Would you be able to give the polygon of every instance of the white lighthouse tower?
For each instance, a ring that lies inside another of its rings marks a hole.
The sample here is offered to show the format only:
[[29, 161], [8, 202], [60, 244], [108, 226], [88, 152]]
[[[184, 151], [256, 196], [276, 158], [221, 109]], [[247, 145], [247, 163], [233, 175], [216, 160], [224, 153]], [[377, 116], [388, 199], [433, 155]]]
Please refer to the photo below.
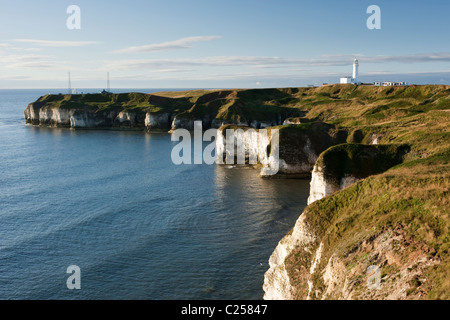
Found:
[[352, 77], [349, 76], [340, 78], [340, 83], [343, 84], [358, 84], [358, 75], [359, 63], [357, 59], [355, 57], [353, 65], [353, 72]]
[[358, 72], [359, 64], [357, 59], [355, 58], [353, 65], [353, 72], [352, 81], [353, 83], [357, 83]]

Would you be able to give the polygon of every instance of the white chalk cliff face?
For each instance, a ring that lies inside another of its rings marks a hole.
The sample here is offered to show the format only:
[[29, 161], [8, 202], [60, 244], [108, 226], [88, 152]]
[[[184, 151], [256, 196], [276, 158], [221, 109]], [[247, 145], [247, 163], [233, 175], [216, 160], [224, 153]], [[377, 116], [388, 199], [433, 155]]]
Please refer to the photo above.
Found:
[[[303, 270], [303, 281], [308, 284], [308, 291], [305, 295], [307, 300], [316, 295], [314, 291], [312, 278], [317, 271], [316, 267], [320, 261], [323, 250], [323, 243], [319, 243], [319, 240], [315, 234], [313, 228], [307, 225], [305, 221], [305, 214], [307, 210], [306, 208], [297, 221], [291, 233], [285, 236], [279, 243], [269, 259], [269, 270], [265, 273], [263, 289], [265, 293], [264, 300], [291, 300], [296, 298], [294, 295], [295, 290], [287, 271], [285, 261], [295, 248], [297, 251], [299, 247], [305, 260], [310, 261], [310, 268]], [[323, 168], [316, 163], [312, 173], [310, 193], [308, 200], [308, 205], [351, 185], [359, 180], [354, 177], [348, 175], [341, 179], [338, 183], [326, 178]], [[328, 272], [323, 275], [325, 284], [327, 284], [328, 292], [331, 285], [334, 274], [329, 267]]]
[[39, 125], [78, 128], [114, 127], [116, 126], [141, 127], [144, 125], [142, 117], [138, 116], [135, 112], [123, 111], [118, 113], [115, 111], [107, 111], [96, 113], [83, 110], [46, 107], [46, 106], [39, 108], [31, 104], [24, 110], [25, 119], [27, 123]]
[[135, 125], [136, 123], [136, 114], [131, 112], [123, 111], [121, 111], [117, 116], [115, 119], [115, 122], [122, 124], [127, 123], [131, 125]]
[[77, 111], [71, 116], [70, 121], [70, 127], [75, 128], [86, 128], [107, 127], [111, 127], [115, 124], [120, 124], [130, 120], [136, 119], [135, 115], [123, 111], [119, 118], [117, 112], [112, 111], [99, 113], [100, 114], [94, 114], [90, 112], [84, 111]]
[[44, 108], [40, 110], [39, 115], [39, 121], [40, 123], [51, 124], [57, 124], [66, 125], [70, 124], [70, 119], [73, 115], [73, 110], [64, 109], [56, 108]]
[[[309, 176], [313, 165], [316, 161], [318, 157], [313, 150], [310, 139], [305, 136], [305, 142], [300, 150], [293, 147], [288, 151], [289, 146], [283, 145], [283, 149], [281, 150], [279, 138], [277, 142], [271, 135], [271, 129], [266, 132], [247, 127], [242, 128], [234, 131], [232, 137], [227, 138], [227, 127], [225, 126], [218, 129], [216, 144], [217, 158], [217, 164], [225, 163], [230, 164], [244, 164], [244, 158], [236, 158], [238, 154], [242, 154], [236, 146], [242, 141], [242, 145], [243, 151], [246, 155], [246, 160], [252, 164], [261, 163], [265, 165], [261, 172], [261, 176], [271, 176], [274, 172], [284, 174]], [[288, 153], [291, 159], [294, 158], [294, 162], [290, 162], [282, 158], [284, 153]], [[251, 155], [258, 155], [258, 161], [259, 162], [251, 162]], [[235, 147], [230, 150], [227, 149], [227, 143], [233, 143]], [[264, 158], [264, 162], [259, 161]]]
[[350, 175], [345, 176], [337, 183], [331, 179], [327, 179], [324, 173], [324, 168], [316, 164], [313, 169], [312, 176], [310, 184], [310, 195], [307, 204], [309, 205], [316, 201], [321, 199], [347, 187], [353, 184], [358, 181], [358, 179]]
[[55, 125], [70, 126], [70, 120], [74, 113], [74, 110], [69, 109], [53, 108], [35, 108], [30, 104], [26, 109], [24, 113], [25, 115], [26, 122], [36, 124]]
[[161, 114], [153, 113], [146, 113], [145, 122], [144, 124], [147, 129], [165, 129], [169, 128], [171, 115], [168, 113], [159, 113]]
[[[228, 131], [228, 137], [227, 134], [227, 127], [220, 127], [217, 132], [216, 144], [217, 164], [246, 164], [246, 157], [251, 164], [257, 164], [262, 160], [266, 171], [273, 167], [275, 164], [276, 158], [272, 155], [267, 153], [267, 149], [271, 142], [271, 137], [269, 133], [265, 134], [260, 134], [256, 129], [242, 130], [232, 130], [233, 135], [229, 135], [231, 131]], [[235, 148], [227, 148], [227, 143], [232, 143]]]
[[[296, 247], [301, 247], [306, 256], [315, 259], [312, 255], [312, 251], [317, 239], [313, 231], [305, 222], [303, 214], [301, 215], [291, 233], [285, 236], [279, 243], [269, 260], [269, 270], [265, 273], [263, 289], [265, 293], [264, 298], [266, 300], [290, 300], [294, 299], [294, 290], [291, 284], [291, 280], [287, 272], [285, 265], [285, 260]], [[310, 264], [313, 265], [314, 261]]]

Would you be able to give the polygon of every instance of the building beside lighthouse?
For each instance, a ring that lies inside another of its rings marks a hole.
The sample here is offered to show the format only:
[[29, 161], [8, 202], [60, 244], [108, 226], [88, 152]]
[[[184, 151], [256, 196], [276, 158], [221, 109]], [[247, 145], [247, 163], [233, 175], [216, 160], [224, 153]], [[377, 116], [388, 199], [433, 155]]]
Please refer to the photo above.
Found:
[[362, 83], [359, 79], [359, 63], [357, 59], [355, 57], [353, 65], [353, 71], [352, 76], [342, 77], [340, 79], [340, 84], [353, 84], [364, 85], [385, 86], [407, 86], [408, 84], [407, 82], [403, 81], [398, 81], [394, 82], [390, 81], [377, 81], [369, 83]]
[[358, 60], [356, 59], [355, 58], [353, 65], [353, 72], [352, 77], [341, 77], [340, 79], [340, 83], [343, 84], [348, 84], [352, 83], [353, 84], [357, 84], [358, 82], [359, 64]]

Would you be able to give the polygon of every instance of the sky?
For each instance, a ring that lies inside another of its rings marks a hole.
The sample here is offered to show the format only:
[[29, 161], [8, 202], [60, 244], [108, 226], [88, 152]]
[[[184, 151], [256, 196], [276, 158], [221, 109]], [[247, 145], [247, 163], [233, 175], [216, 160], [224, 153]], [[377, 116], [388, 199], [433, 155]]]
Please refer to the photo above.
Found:
[[[125, 1], [85, 0], [0, 0], [0, 89], [23, 88], [67, 88], [69, 71], [73, 88], [105, 88], [107, 71], [110, 75], [111, 88], [235, 88], [296, 87], [326, 83], [338, 83], [340, 77], [351, 76], [353, 60], [358, 58], [360, 78], [362, 82], [385, 81], [403, 81], [416, 84], [450, 84], [450, 0], [409, 1], [393, 0], [324, 0], [320, 1], [284, 0], [132, 0]], [[380, 29], [369, 29], [366, 24], [373, 12], [366, 13], [371, 4], [380, 7]], [[71, 4], [80, 8], [79, 20], [73, 20], [73, 12], [66, 11]], [[67, 22], [79, 21], [79, 29], [68, 28]]]

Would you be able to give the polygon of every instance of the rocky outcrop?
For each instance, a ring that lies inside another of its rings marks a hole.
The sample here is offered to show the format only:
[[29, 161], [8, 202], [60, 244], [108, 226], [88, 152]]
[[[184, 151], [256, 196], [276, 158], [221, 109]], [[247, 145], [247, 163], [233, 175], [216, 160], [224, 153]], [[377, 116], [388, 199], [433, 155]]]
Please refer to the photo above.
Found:
[[160, 130], [167, 130], [170, 128], [172, 120], [172, 114], [168, 113], [157, 113], [147, 112], [145, 116], [145, 126], [147, 130], [159, 129]]
[[40, 114], [40, 106], [38, 106], [38, 105], [33, 103], [28, 105], [24, 112], [25, 120], [26, 123], [34, 124], [35, 125], [39, 125], [40, 123], [39, 112]]
[[328, 179], [324, 172], [324, 168], [318, 165], [315, 165], [312, 172], [312, 176], [310, 184], [310, 195], [308, 198], [308, 205], [327, 196], [331, 195], [336, 192], [349, 186], [358, 181], [358, 178], [351, 175], [347, 175], [341, 178], [337, 183], [335, 179]]
[[73, 114], [70, 118], [70, 127], [73, 128], [87, 129], [88, 128], [110, 128], [115, 126], [119, 127], [121, 123], [125, 123], [126, 119], [135, 119], [135, 116], [124, 112], [122, 112], [121, 118], [117, 118], [120, 113], [112, 110], [108, 111], [96, 111], [89, 108], [81, 108], [79, 109], [73, 110]]
[[183, 117], [183, 115], [176, 115], [173, 119], [172, 123], [171, 124], [171, 131], [178, 129], [182, 129], [193, 130], [194, 128], [194, 122], [197, 121], [201, 121], [203, 124], [203, 119], [196, 119], [187, 117]]
[[143, 127], [145, 123], [145, 117], [146, 115], [140, 111], [122, 111], [118, 113], [118, 114], [114, 119], [114, 127], [127, 128], [143, 128]]
[[[309, 177], [314, 165], [320, 154], [329, 147], [345, 141], [347, 134], [345, 130], [339, 130], [333, 126], [319, 122], [296, 125], [288, 125], [271, 127], [267, 130], [268, 136], [266, 139], [258, 140], [259, 132], [267, 132], [248, 127], [228, 125], [223, 126], [218, 130], [217, 149], [217, 154], [219, 161], [224, 161], [227, 155], [226, 138], [227, 129], [231, 129], [234, 137], [231, 141], [237, 146], [238, 139], [237, 130], [243, 131], [243, 135], [239, 137], [245, 143], [243, 144], [246, 157], [246, 163], [248, 163], [248, 155], [256, 152], [260, 155], [266, 155], [273, 167], [276, 159], [276, 164], [278, 176], [297, 177]], [[271, 141], [271, 136], [277, 129], [279, 142], [276, 148], [272, 148]], [[235, 147], [234, 154], [238, 153]], [[238, 163], [235, 158], [234, 163]], [[233, 163], [231, 159], [228, 163]]]
[[371, 144], [375, 145], [380, 144], [381, 139], [385, 136], [382, 134], [380, 134], [374, 133], [369, 136], [369, 144]]
[[[36, 119], [35, 121], [39, 121], [40, 124], [49, 125], [57, 125], [66, 126], [70, 125], [71, 119], [74, 114], [74, 110], [61, 109], [53, 108], [42, 108], [39, 112], [38, 120]], [[31, 117], [31, 110], [30, 115]]]
[[310, 187], [310, 195], [308, 199], [308, 204], [312, 203], [345, 188], [366, 177], [383, 172], [393, 166], [402, 162], [403, 157], [409, 150], [408, 145], [379, 145], [375, 146], [371, 145], [355, 144], [344, 144], [332, 147], [321, 154], [313, 169]]
[[145, 124], [145, 113], [138, 111], [129, 111], [125, 110], [121, 111], [115, 110], [96, 110], [90, 107], [66, 108], [61, 108], [33, 103], [28, 105], [24, 112], [26, 123], [37, 125], [62, 127], [79, 128], [144, 128]]
[[278, 150], [279, 139], [274, 137], [272, 130], [257, 130], [253, 128], [240, 126], [228, 125], [224, 125], [217, 130], [216, 145], [217, 164], [234, 164], [243, 165], [247, 164], [256, 165], [262, 165], [261, 176], [269, 176], [278, 173], [279, 167], [278, 157], [275, 157], [276, 150]]

